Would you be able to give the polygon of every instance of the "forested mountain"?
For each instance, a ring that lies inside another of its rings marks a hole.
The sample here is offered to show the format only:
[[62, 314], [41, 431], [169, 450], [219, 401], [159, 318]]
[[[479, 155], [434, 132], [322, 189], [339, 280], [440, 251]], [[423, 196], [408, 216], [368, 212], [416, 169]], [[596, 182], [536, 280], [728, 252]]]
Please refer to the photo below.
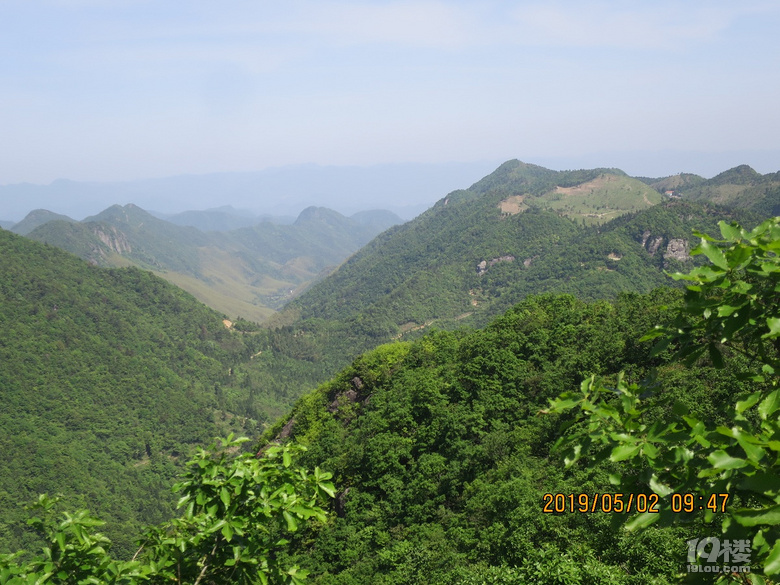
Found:
[[274, 217], [269, 215], [259, 216], [247, 210], [239, 210], [229, 205], [225, 205], [218, 208], [203, 210], [193, 210], [172, 214], [160, 214], [150, 211], [155, 216], [177, 225], [194, 227], [203, 231], [228, 231], [253, 226], [264, 221], [279, 224], [292, 224], [296, 217]]
[[750, 209], [763, 216], [773, 216], [780, 215], [780, 172], [771, 174], [762, 175], [747, 165], [742, 165], [726, 171], [708, 180], [676, 187], [683, 199], [694, 201], [707, 201], [739, 208]]
[[[646, 201], [660, 200], [661, 195], [648, 196], [645, 183], [628, 178], [620, 171], [605, 169], [569, 172], [558, 172], [511, 160], [470, 188], [451, 193], [415, 220], [384, 232], [347, 261], [340, 269], [288, 304], [270, 321], [262, 357], [254, 364], [271, 374], [268, 389], [275, 393], [282, 386], [312, 387], [362, 352], [388, 340], [413, 338], [432, 328], [480, 327], [532, 293], [569, 293], [583, 299], [616, 298], [620, 292], [645, 292], [670, 283], [662, 271], [690, 267], [691, 230], [716, 231], [718, 220], [752, 219], [749, 213], [703, 202], [691, 203], [672, 198], [648, 207]], [[588, 209], [590, 215], [623, 213], [606, 223], [589, 222], [581, 215]], [[576, 203], [553, 208], [563, 188]], [[613, 185], [621, 185], [622, 208], [616, 208]], [[571, 209], [577, 209], [580, 216], [573, 219]]]
[[57, 218], [47, 212], [35, 212], [18, 225], [29, 227], [24, 231], [28, 237], [57, 246], [100, 266], [122, 266], [133, 265], [150, 270], [185, 289], [210, 306], [231, 316], [261, 321], [308, 284], [334, 268], [377, 234], [401, 219], [391, 213], [371, 212], [359, 214], [353, 219], [323, 208], [306, 208], [292, 225], [280, 225], [266, 221], [228, 232], [205, 232], [159, 219], [135, 205], [115, 205], [80, 222], [43, 220]]
[[746, 392], [758, 386], [738, 381], [738, 367], [718, 372], [705, 363], [688, 371], [669, 361], [670, 352], [652, 359], [649, 342], [637, 342], [642, 335], [668, 318], [661, 306], [678, 307], [682, 294], [668, 288], [649, 295], [622, 294], [614, 304], [602, 300], [589, 304], [569, 296], [536, 296], [523, 301], [479, 331], [433, 332], [416, 341], [387, 344], [367, 353], [297, 404], [291, 415], [266, 434], [266, 440], [281, 436], [308, 446], [305, 462], [333, 471], [336, 488], [335, 518], [318, 532], [301, 536], [296, 562], [316, 573], [315, 584], [487, 583], [534, 584], [580, 583], [637, 585], [671, 583], [683, 567], [688, 539], [705, 532], [704, 514], [691, 515], [686, 527], [631, 533], [616, 531], [611, 513], [543, 513], [544, 494], [594, 494], [611, 491], [609, 475], [620, 467], [607, 459], [595, 473], [578, 467], [567, 473], [549, 451], [559, 434], [560, 418], [538, 415], [558, 393], [575, 388], [590, 374], [610, 376], [624, 370], [632, 382], [643, 378], [656, 368], [659, 398], [655, 413], [670, 416], [669, 407], [676, 399], [697, 416], [711, 416], [715, 405], [730, 399], [736, 384]]
[[[314, 582], [328, 585], [426, 583], [469, 585], [493, 583], [635, 585], [676, 583], [774, 583], [780, 569], [777, 558], [780, 547], [777, 440], [780, 436], [780, 390], [776, 387], [780, 363], [780, 303], [776, 293], [780, 276], [780, 218], [773, 218], [750, 232], [726, 221], [694, 250], [710, 262], [678, 276], [692, 284], [687, 292], [666, 288], [644, 295], [623, 293], [614, 301], [583, 302], [569, 295], [530, 296], [479, 331], [431, 332], [416, 341], [386, 344], [362, 355], [330, 381], [300, 400], [289, 416], [267, 432], [262, 440], [293, 440], [308, 446], [305, 463], [332, 469], [339, 490], [334, 507], [336, 517], [319, 529], [300, 536], [292, 560], [315, 572]], [[656, 501], [638, 512], [625, 509], [633, 502]], [[730, 548], [737, 541], [744, 556]]]
[[25, 511], [18, 505], [36, 498], [40, 492], [64, 493], [72, 507], [87, 506], [111, 522], [107, 530], [123, 553], [127, 553], [140, 526], [167, 518], [173, 510], [169, 482], [194, 447], [229, 429], [252, 434], [258, 422], [234, 414], [238, 402], [249, 390], [234, 389], [233, 369], [252, 355], [251, 336], [226, 328], [221, 315], [202, 305], [188, 294], [149, 273], [134, 269], [106, 269], [93, 267], [64, 251], [0, 230], [0, 492], [0, 549], [7, 550], [31, 543], [17, 521]]
[[71, 223], [76, 221], [69, 217], [61, 214], [54, 213], [44, 209], [39, 209], [31, 211], [22, 221], [16, 223], [12, 223], [7, 229], [21, 235], [26, 235], [38, 227], [52, 221], [62, 221]]

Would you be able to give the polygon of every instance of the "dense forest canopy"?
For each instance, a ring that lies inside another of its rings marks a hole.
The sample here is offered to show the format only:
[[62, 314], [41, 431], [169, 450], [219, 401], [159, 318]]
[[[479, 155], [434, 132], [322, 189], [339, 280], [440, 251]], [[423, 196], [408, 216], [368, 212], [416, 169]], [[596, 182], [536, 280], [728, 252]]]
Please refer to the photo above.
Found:
[[180, 461], [196, 446], [227, 430], [253, 431], [255, 422], [229, 413], [230, 369], [247, 359], [252, 350], [245, 335], [225, 328], [223, 317], [194, 300], [191, 296], [146, 272], [135, 269], [107, 270], [93, 267], [66, 253], [0, 230], [0, 384], [3, 406], [0, 410], [0, 509], [0, 542], [4, 548], [24, 545], [28, 541], [16, 522], [22, 513], [16, 504], [48, 491], [66, 494], [74, 505], [88, 505], [111, 523], [111, 533], [122, 546], [130, 547], [130, 535], [141, 525], [169, 516], [172, 500], [165, 487], [180, 467]]

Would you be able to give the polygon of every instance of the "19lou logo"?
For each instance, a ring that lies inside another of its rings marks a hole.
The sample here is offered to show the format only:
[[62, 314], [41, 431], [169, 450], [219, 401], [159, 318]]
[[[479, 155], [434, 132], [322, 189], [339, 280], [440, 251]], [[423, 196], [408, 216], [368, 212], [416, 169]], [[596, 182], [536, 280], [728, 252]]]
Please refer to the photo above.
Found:
[[[705, 538], [688, 540], [687, 570], [689, 573], [696, 572], [723, 573], [750, 573], [751, 540], [721, 540], [715, 537], [707, 537]], [[701, 563], [696, 565], [697, 559], [701, 559]]]

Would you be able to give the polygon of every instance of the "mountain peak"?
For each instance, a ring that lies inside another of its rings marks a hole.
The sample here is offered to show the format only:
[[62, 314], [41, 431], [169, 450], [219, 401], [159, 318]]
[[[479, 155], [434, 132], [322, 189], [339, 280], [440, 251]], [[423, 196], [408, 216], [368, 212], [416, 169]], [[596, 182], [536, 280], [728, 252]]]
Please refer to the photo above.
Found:
[[346, 218], [339, 213], [331, 209], [324, 207], [311, 206], [304, 209], [299, 215], [293, 225], [301, 225], [309, 223], [326, 223], [343, 222]]
[[85, 218], [84, 222], [97, 222], [101, 221], [118, 222], [126, 224], [134, 224], [147, 221], [159, 221], [151, 214], [134, 204], [131, 203], [123, 206], [115, 204], [96, 215]]
[[761, 179], [762, 175], [748, 165], [743, 164], [723, 172], [709, 180], [708, 183], [718, 185], [726, 184], [745, 185], [751, 184], [757, 180]]
[[60, 214], [44, 209], [37, 209], [28, 213], [24, 219], [11, 227], [11, 231], [20, 235], [26, 235], [39, 226], [52, 221], [60, 220], [70, 222], [76, 221], [65, 215]]

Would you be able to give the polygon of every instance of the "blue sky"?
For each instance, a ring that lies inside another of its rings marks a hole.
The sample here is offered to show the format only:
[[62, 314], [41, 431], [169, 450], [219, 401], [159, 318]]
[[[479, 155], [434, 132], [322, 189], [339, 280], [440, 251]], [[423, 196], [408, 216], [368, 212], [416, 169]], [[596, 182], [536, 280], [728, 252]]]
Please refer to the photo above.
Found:
[[284, 165], [368, 165], [403, 162], [500, 161], [516, 158], [557, 168], [580, 166], [619, 166], [630, 173], [656, 176], [685, 170], [707, 175], [744, 162], [763, 172], [780, 170], [780, 5], [776, 0], [642, 1], [367, 1], [231, 0], [227, 2], [148, 0], [0, 0], [0, 184], [21, 182], [46, 183], [58, 178], [102, 181], [226, 171], [252, 171]]

